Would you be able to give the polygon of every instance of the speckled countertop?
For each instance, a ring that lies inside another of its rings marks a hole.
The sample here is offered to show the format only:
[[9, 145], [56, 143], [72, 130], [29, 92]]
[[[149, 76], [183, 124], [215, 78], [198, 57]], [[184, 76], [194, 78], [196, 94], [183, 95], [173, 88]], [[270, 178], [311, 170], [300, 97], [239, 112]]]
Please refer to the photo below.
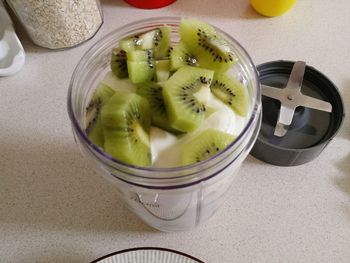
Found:
[[262, 18], [249, 7], [248, 0], [179, 0], [169, 7], [149, 11], [132, 8], [120, 0], [102, 1], [105, 21], [101, 29], [93, 39], [78, 47], [64, 51], [55, 52], [34, 46], [18, 26], [18, 34], [23, 43], [27, 56], [24, 68], [16, 75], [0, 79], [0, 262], [87, 262], [111, 252], [135, 246], [160, 246], [176, 249], [193, 255], [211, 263], [246, 262], [350, 262], [350, 123], [347, 117], [340, 133], [329, 145], [319, 158], [308, 164], [291, 168], [282, 168], [269, 165], [250, 157], [245, 161], [237, 180], [221, 209], [212, 219], [200, 227], [187, 232], [175, 233], [162, 233], [149, 228], [127, 210], [117, 197], [114, 186], [90, 169], [79, 152], [73, 140], [66, 108], [67, 88], [73, 69], [84, 52], [96, 41], [111, 30], [136, 19], [163, 15], [194, 16], [216, 25], [234, 36], [248, 51], [256, 64], [277, 59], [304, 60], [324, 73], [335, 82], [342, 94], [346, 106], [350, 105], [350, 0], [300, 0], [290, 12], [278, 18]]

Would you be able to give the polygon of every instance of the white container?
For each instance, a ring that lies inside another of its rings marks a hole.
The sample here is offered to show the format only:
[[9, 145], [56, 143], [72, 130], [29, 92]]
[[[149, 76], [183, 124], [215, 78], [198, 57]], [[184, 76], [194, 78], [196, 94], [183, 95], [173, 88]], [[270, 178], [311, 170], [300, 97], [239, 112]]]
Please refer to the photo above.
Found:
[[0, 0], [0, 38], [1, 36], [0, 43], [0, 77], [8, 76], [12, 75], [16, 73], [23, 67], [25, 60], [25, 53], [21, 43], [17, 36], [11, 20], [3, 4]]

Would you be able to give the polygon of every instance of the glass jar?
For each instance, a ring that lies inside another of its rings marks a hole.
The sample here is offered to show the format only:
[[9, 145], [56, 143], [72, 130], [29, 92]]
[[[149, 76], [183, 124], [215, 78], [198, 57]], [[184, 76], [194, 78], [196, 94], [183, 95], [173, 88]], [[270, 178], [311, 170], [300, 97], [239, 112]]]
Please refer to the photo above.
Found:
[[115, 184], [116, 190], [129, 208], [145, 222], [154, 228], [164, 231], [179, 231], [189, 229], [194, 227], [211, 216], [223, 202], [225, 195], [232, 183], [238, 171], [241, 164], [248, 154], [256, 139], [261, 123], [261, 106], [260, 91], [257, 73], [250, 57], [239, 43], [221, 30], [216, 29], [230, 45], [239, 59], [232, 72], [248, 88], [250, 109], [246, 126], [233, 142], [223, 151], [208, 160], [192, 165], [173, 168], [161, 168], [139, 167], [129, 165], [114, 159], [105, 153], [91, 142], [84, 131], [86, 126], [85, 111], [92, 93], [105, 74], [110, 70], [110, 59], [112, 47], [117, 47], [119, 40], [129, 35], [151, 30], [166, 24], [172, 26], [172, 42], [175, 43], [179, 41], [178, 29], [181, 19], [174, 17], [161, 17], [138, 21], [124, 26], [112, 32], [99, 41], [85, 54], [76, 67], [71, 80], [68, 96], [68, 111], [72, 124], [74, 137], [83, 154], [96, 170]]
[[61, 49], [75, 46], [93, 37], [103, 23], [102, 12], [99, 0], [82, 0], [78, 1], [66, 0], [47, 1], [27, 0], [7, 0], [9, 5], [16, 15], [31, 39], [37, 45], [51, 49]]

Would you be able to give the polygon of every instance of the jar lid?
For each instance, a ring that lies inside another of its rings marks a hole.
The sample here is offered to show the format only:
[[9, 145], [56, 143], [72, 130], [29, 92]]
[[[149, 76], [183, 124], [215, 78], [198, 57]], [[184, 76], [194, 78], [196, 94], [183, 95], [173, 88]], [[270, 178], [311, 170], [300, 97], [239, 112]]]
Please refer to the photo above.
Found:
[[259, 65], [257, 68], [261, 85], [262, 95], [262, 122], [260, 131], [256, 142], [251, 152], [253, 156], [268, 163], [280, 166], [293, 166], [303, 164], [312, 160], [318, 156], [337, 133], [345, 117], [343, 102], [340, 94], [336, 86], [321, 72], [301, 61], [296, 62], [286, 61], [273, 61]]
[[138, 8], [147, 9], [154, 9], [164, 7], [171, 4], [177, 0], [146, 0], [148, 1], [142, 0], [124, 0], [129, 4]]

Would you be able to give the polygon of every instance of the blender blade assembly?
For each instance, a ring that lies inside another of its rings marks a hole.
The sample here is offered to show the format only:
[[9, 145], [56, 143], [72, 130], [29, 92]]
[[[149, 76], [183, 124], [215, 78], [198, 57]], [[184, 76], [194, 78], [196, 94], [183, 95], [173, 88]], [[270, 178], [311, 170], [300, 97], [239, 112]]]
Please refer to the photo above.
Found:
[[301, 90], [306, 63], [302, 61], [299, 61], [294, 64], [287, 85], [283, 88], [277, 88], [266, 85], [261, 85], [262, 92], [263, 96], [266, 96], [280, 101], [281, 103], [279, 114], [274, 133], [275, 136], [281, 137], [285, 136], [292, 121], [296, 108], [300, 106], [328, 112], [332, 112], [332, 105], [328, 102], [324, 101], [302, 94]]

